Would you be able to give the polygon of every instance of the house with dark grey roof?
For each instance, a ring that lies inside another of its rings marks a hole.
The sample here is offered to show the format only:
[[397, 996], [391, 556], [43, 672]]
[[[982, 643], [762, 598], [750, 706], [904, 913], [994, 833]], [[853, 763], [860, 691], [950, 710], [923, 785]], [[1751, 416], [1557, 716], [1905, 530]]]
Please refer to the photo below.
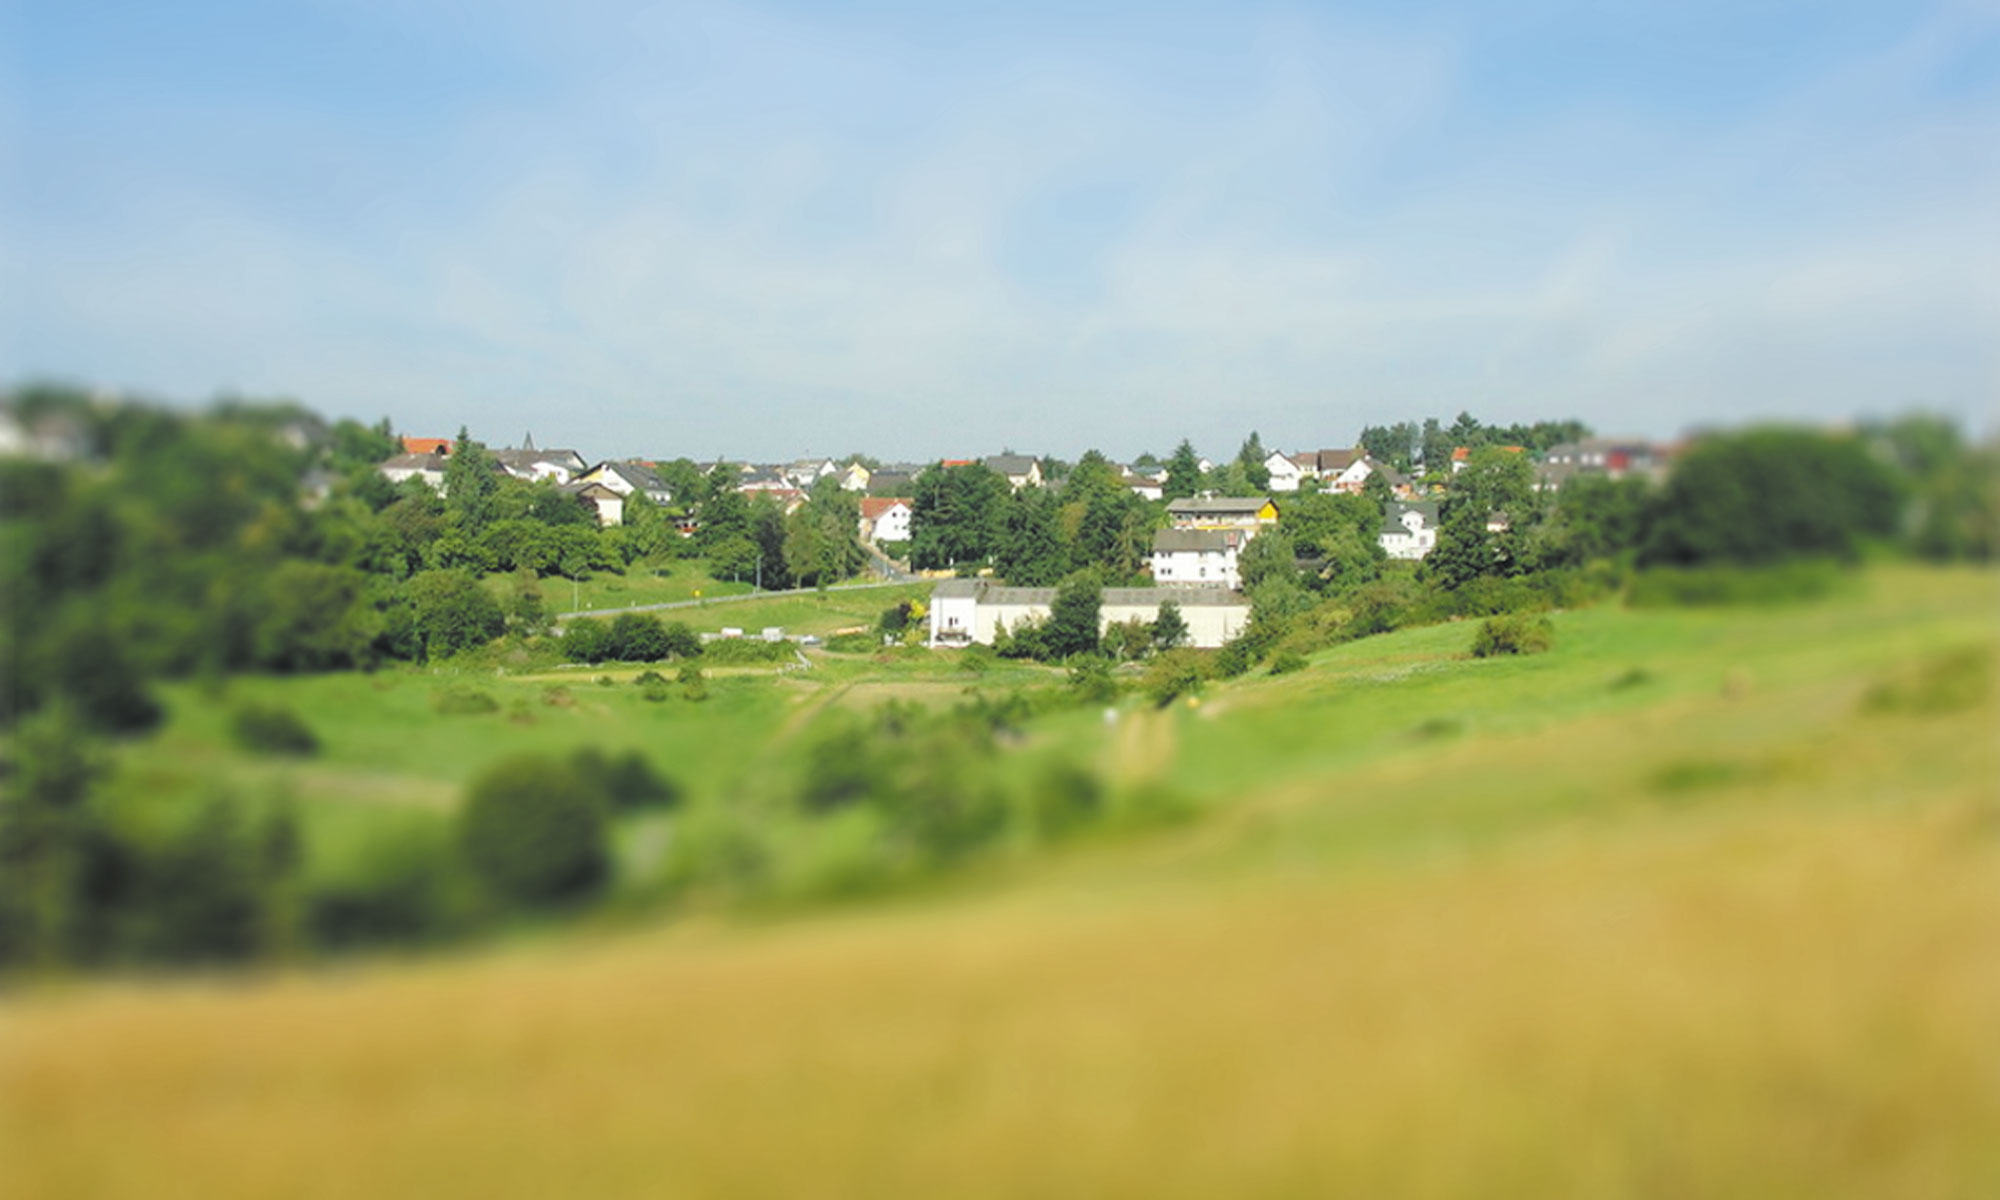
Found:
[[1436, 546], [1439, 524], [1438, 507], [1435, 502], [1422, 501], [1409, 503], [1392, 502], [1384, 506], [1384, 516], [1378, 537], [1379, 543], [1390, 558], [1407, 560], [1421, 560]]
[[629, 497], [636, 493], [643, 494], [655, 504], [665, 505], [672, 502], [671, 492], [650, 464], [634, 460], [602, 462], [579, 477], [580, 482], [598, 483], [624, 497]]
[[1230, 528], [1170, 528], [1155, 532], [1151, 560], [1152, 575], [1157, 584], [1169, 586], [1239, 587], [1238, 557], [1242, 547], [1253, 534], [1249, 530]]
[[983, 461], [987, 468], [1007, 478], [1011, 487], [1017, 491], [1024, 487], [1040, 487], [1043, 481], [1038, 459], [1030, 456], [1010, 454], [987, 456]]

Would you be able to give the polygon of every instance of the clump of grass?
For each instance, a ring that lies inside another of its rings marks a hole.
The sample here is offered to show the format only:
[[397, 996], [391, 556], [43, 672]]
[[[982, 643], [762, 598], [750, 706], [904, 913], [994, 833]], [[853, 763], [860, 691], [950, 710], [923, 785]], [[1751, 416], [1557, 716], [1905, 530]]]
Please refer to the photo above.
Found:
[[255, 753], [309, 758], [319, 750], [319, 740], [307, 723], [293, 710], [284, 706], [251, 704], [237, 710], [232, 723], [232, 732], [237, 745]]
[[1990, 646], [1967, 646], [1935, 655], [1873, 685], [1863, 696], [1863, 711], [1880, 714], [1938, 715], [1971, 709], [1992, 698], [1995, 689], [1994, 649]]
[[1492, 617], [1482, 622], [1472, 644], [1471, 653], [1474, 658], [1542, 653], [1550, 649], [1553, 642], [1553, 626], [1547, 617], [1523, 613], [1515, 613]]
[[1268, 673], [1274, 676], [1298, 671], [1306, 667], [1308, 662], [1304, 655], [1295, 650], [1283, 650], [1274, 656], [1269, 664]]
[[1612, 679], [1608, 686], [1609, 690], [1621, 691], [1639, 687], [1655, 682], [1657, 677], [1647, 668], [1634, 666]]
[[550, 685], [542, 692], [541, 701], [544, 706], [563, 708], [572, 707], [575, 702], [574, 698], [569, 688], [563, 685]]
[[441, 715], [479, 715], [498, 711], [500, 706], [497, 700], [484, 690], [465, 684], [457, 684], [438, 690], [432, 697], [432, 708]]
[[1652, 772], [1648, 780], [1649, 787], [1657, 793], [1678, 794], [1709, 790], [1744, 782], [1755, 774], [1745, 764], [1716, 759], [1683, 759], [1668, 763]]
[[1462, 733], [1465, 727], [1464, 721], [1460, 717], [1445, 715], [1436, 715], [1425, 720], [1412, 729], [1412, 735], [1421, 740], [1437, 740], [1456, 736]]

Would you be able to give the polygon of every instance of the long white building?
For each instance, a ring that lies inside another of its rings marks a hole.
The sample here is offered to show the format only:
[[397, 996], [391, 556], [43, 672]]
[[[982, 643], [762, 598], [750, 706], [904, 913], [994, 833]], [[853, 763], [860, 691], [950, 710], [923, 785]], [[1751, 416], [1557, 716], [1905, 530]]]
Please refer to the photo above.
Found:
[[[991, 645], [1001, 624], [1011, 631], [1025, 622], [1047, 621], [1057, 589], [1004, 587], [981, 579], [952, 579], [939, 584], [932, 594], [929, 612], [929, 644], [935, 647], [961, 647], [975, 643]], [[1250, 617], [1250, 601], [1240, 593], [1224, 587], [1103, 588], [1100, 605], [1100, 630], [1135, 618], [1148, 623], [1157, 619], [1161, 604], [1170, 600], [1177, 605], [1188, 628], [1188, 645], [1200, 648], [1218, 648], [1244, 628]]]

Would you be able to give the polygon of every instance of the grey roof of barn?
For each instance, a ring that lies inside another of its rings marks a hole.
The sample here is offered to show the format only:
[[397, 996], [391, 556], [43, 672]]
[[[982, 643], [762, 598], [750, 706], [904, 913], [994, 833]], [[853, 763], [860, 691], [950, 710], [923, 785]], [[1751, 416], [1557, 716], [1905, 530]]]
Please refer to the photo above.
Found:
[[1168, 504], [1169, 513], [1215, 514], [1245, 512], [1255, 513], [1271, 502], [1264, 496], [1250, 497], [1213, 497], [1176, 499]]
[[[1206, 606], [1248, 606], [1248, 599], [1228, 587], [1184, 587], [1106, 588], [1101, 590], [1101, 604], [1109, 606], [1143, 606], [1171, 600], [1181, 607]], [[983, 579], [951, 579], [940, 582], [933, 592], [933, 598], [973, 598], [980, 601], [999, 604], [1052, 604], [1058, 589], [1050, 587], [1008, 587]]]

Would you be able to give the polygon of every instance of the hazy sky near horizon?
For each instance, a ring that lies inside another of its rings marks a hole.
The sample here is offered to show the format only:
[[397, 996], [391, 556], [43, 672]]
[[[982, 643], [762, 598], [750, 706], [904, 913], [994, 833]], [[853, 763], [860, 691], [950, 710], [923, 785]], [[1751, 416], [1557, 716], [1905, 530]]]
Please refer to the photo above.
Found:
[[862, 450], [891, 459], [1015, 451], [1167, 451], [1182, 435], [1223, 456], [1251, 429], [1286, 450], [1349, 444], [1361, 425], [1469, 410], [1492, 422], [1578, 415], [1603, 431], [1657, 434], [1768, 417], [1824, 420], [1928, 407], [1992, 432], [2000, 399], [2000, 3], [1589, 2], [1309, 4], [517, 3], [509, 0], [20, 2], [0, 18], [7, 50], [0, 233], [0, 370], [202, 401], [222, 391], [294, 397], [330, 416], [391, 417], [401, 431], [568, 445], [586, 453], [778, 458]]

